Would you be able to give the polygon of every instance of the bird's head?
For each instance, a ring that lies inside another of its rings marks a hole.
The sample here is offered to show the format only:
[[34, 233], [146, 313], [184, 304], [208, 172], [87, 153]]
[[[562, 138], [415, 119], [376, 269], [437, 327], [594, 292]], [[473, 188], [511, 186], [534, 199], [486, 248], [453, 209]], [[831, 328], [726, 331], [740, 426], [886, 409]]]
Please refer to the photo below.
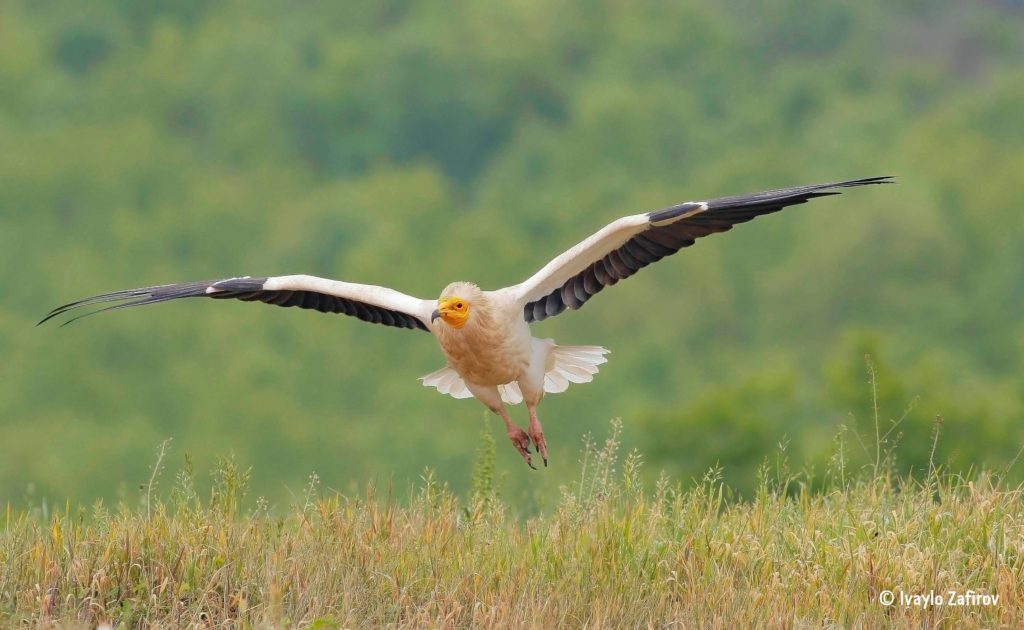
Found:
[[439, 298], [437, 309], [433, 311], [431, 318], [432, 322], [440, 319], [453, 328], [462, 328], [470, 319], [473, 303], [479, 301], [483, 294], [476, 285], [464, 282], [457, 282], [446, 287]]

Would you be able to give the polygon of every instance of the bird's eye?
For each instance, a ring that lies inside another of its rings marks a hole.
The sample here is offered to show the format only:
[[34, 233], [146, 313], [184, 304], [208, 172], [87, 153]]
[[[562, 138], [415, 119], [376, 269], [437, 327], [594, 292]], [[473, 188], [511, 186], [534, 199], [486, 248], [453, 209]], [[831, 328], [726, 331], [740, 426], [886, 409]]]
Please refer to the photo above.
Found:
[[456, 308], [461, 310], [464, 306], [463, 303], [460, 302], [456, 304]]

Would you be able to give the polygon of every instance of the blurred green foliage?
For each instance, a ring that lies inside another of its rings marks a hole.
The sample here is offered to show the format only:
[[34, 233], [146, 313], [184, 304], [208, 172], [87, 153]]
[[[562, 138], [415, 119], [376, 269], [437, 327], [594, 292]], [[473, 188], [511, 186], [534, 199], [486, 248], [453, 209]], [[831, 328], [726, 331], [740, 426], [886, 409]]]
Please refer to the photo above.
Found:
[[441, 397], [414, 380], [443, 361], [429, 336], [289, 309], [194, 301], [107, 315], [64, 329], [31, 327], [47, 309], [77, 297], [126, 287], [237, 275], [307, 273], [386, 285], [427, 298], [456, 278], [495, 287], [518, 282], [554, 255], [616, 217], [696, 198], [862, 176], [898, 174], [900, 185], [861, 190], [793, 209], [705, 241], [535, 330], [567, 344], [605, 344], [613, 353], [595, 382], [546, 399], [542, 409], [554, 467], [536, 474], [526, 469], [498, 431], [498, 463], [507, 497], [556, 497], [583, 433], [621, 415], [627, 444], [645, 450], [652, 466], [695, 476], [719, 462], [741, 489], [754, 483], [753, 470], [786, 439], [797, 461], [827, 462], [840, 426], [874, 435], [873, 403], [863, 355], [874, 356], [881, 424], [902, 418], [897, 462], [917, 469], [927, 464], [934, 416], [944, 416], [940, 459], [958, 467], [1004, 464], [1024, 441], [1024, 274], [1021, 174], [1024, 170], [1024, 14], [1019, 3], [950, 1], [592, 2], [569, 0], [461, 4], [404, 1], [325, 3], [24, 0], [0, 3], [0, 499], [18, 501], [27, 490], [82, 500], [135, 492], [165, 436], [202, 466], [231, 451], [254, 470], [253, 491], [276, 501], [298, 491], [314, 469], [330, 488], [361, 488], [368, 477], [403, 482], [428, 466], [457, 488], [467, 488], [483, 411], [477, 403]]

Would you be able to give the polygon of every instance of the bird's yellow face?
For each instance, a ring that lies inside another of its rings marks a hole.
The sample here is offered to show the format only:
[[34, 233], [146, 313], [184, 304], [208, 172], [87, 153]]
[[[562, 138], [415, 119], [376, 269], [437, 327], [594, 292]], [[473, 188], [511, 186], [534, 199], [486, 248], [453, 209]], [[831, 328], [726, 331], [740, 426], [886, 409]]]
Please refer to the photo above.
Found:
[[470, 306], [468, 301], [459, 297], [446, 297], [438, 300], [438, 309], [432, 313], [432, 322], [439, 318], [449, 325], [455, 328], [461, 328], [468, 321], [470, 310]]

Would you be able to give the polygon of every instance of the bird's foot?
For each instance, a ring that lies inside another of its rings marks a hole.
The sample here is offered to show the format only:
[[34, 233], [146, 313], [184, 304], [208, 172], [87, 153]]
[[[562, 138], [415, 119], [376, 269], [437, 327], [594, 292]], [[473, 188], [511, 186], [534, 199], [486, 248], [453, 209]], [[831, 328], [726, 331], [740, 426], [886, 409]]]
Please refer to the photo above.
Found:
[[547, 467], [548, 463], [548, 444], [544, 438], [544, 427], [541, 426], [541, 421], [537, 419], [537, 414], [530, 414], [529, 423], [529, 438], [534, 440], [534, 444], [537, 448], [537, 452], [541, 454], [541, 458], [544, 459], [544, 466]]
[[535, 445], [537, 452], [541, 455], [545, 468], [548, 464], [548, 458], [547, 447], [543, 432], [542, 430], [534, 431], [531, 425], [530, 437]]
[[513, 425], [508, 428], [508, 435], [513, 444], [530, 468], [536, 470], [536, 468], [532, 463], [529, 449], [530, 445], [530, 436], [522, 429]]
[[548, 464], [548, 455], [546, 442], [541, 424], [538, 418], [535, 406], [529, 407], [530, 419], [528, 427], [530, 436], [536, 447], [537, 452], [541, 454], [545, 468]]

